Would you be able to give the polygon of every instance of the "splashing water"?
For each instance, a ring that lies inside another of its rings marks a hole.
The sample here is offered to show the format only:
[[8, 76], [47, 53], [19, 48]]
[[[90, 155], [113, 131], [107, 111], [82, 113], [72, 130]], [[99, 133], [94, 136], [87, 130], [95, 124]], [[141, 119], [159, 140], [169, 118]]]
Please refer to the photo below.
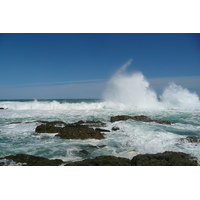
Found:
[[105, 101], [123, 104], [129, 107], [136, 109], [143, 109], [154, 110], [170, 108], [177, 109], [177, 108], [182, 109], [200, 109], [200, 103], [198, 95], [194, 93], [192, 93], [186, 89], [173, 83], [169, 84], [169, 86], [164, 90], [162, 95], [160, 96], [160, 100], [158, 100], [158, 96], [154, 90], [150, 88], [150, 84], [141, 72], [131, 73], [129, 74], [125, 71], [132, 61], [130, 60], [115, 73], [108, 82], [104, 94], [103, 94]]

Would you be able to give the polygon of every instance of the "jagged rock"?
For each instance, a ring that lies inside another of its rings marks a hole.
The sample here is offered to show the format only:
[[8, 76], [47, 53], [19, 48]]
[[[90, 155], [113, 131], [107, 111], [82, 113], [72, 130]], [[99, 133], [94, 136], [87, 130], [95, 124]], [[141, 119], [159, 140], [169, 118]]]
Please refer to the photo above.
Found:
[[61, 129], [61, 131], [55, 136], [65, 139], [104, 139], [104, 135], [98, 131], [97, 131], [92, 128], [86, 127], [88, 126], [79, 125], [73, 126], [75, 125], [66, 125], [65, 127]]
[[59, 133], [55, 136], [65, 139], [104, 139], [104, 135], [98, 131], [94, 130], [94, 129], [89, 127], [86, 125], [80, 125], [79, 123], [67, 124], [63, 122], [58, 121], [54, 122], [50, 122], [42, 124], [36, 127], [35, 131], [38, 133]]
[[93, 159], [86, 159], [82, 161], [79, 161], [71, 163], [66, 164], [65, 166], [130, 166], [130, 160], [125, 158], [118, 157], [112, 156], [101, 156], [97, 157]]
[[134, 157], [133, 158], [131, 161], [131, 165], [134, 166], [197, 166], [198, 164], [196, 159], [188, 154], [181, 152], [175, 152], [167, 151], [163, 153], [151, 154], [141, 154]]
[[184, 142], [195, 143], [200, 143], [200, 137], [192, 136], [187, 136], [189, 137], [179, 139], [180, 142]]
[[58, 166], [62, 164], [63, 162], [63, 161], [59, 159], [49, 160], [49, 159], [37, 156], [30, 155], [26, 154], [16, 154], [18, 155], [13, 155], [7, 156], [3, 158], [0, 158], [0, 160], [5, 159], [9, 160], [10, 161], [14, 161], [16, 163], [21, 163], [22, 165], [29, 166]]
[[171, 122], [170, 121], [160, 120], [152, 120], [152, 119], [148, 117], [143, 115], [137, 116], [131, 116], [123, 115], [119, 115], [117, 116], [112, 116], [110, 120], [111, 122], [122, 121], [131, 119], [136, 121], [149, 122], [154, 122], [162, 124], [171, 124]]
[[120, 130], [120, 128], [115, 126], [111, 128], [113, 129], [111, 130], [115, 131]]

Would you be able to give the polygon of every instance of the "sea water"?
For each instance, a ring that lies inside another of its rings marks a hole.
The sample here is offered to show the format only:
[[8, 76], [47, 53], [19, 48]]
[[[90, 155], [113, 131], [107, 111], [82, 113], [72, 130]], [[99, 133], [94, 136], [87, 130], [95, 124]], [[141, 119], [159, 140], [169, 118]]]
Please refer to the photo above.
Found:
[[[187, 140], [183, 141], [179, 139], [189, 136], [193, 136], [200, 137], [200, 103], [198, 95], [189, 91], [189, 90], [173, 83], [168, 85], [159, 97], [151, 87], [149, 83], [142, 73], [135, 73], [127, 74], [125, 71], [126, 67], [123, 67], [116, 73], [112, 77], [108, 82], [102, 99], [82, 99], [26, 100], [0, 100], [0, 107], [8, 108], [0, 111], [0, 157], [22, 153], [53, 159], [57, 158], [67, 162], [82, 160], [88, 158], [93, 158], [102, 155], [111, 155], [130, 159], [137, 154], [154, 153], [169, 151], [184, 152], [196, 157], [200, 163], [200, 143], [191, 143]], [[81, 140], [77, 139], [63, 139], [54, 136], [57, 134], [40, 133], [36, 133], [35, 129], [39, 124], [39, 120], [48, 121], [63, 121], [67, 123], [73, 123], [81, 120], [85, 121], [90, 120], [106, 122], [106, 127], [101, 127], [111, 131], [105, 133], [105, 139], [98, 140], [94, 139]], [[130, 120], [111, 123], [109, 117], [118, 115], [145, 115], [153, 119], [169, 120], [173, 123], [172, 125], [153, 123], [141, 122]], [[117, 131], [112, 130], [113, 127], [119, 127]], [[86, 155], [82, 150], [89, 152]], [[105, 147], [100, 148], [101, 144]]]

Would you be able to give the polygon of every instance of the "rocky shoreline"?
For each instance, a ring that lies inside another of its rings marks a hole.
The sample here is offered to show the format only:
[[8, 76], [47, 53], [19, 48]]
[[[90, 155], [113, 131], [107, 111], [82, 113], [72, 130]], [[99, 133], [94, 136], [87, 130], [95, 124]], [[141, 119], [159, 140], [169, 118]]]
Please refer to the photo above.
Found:
[[[20, 154], [7, 156], [0, 158], [0, 166], [18, 165], [23, 166], [88, 166], [198, 166], [198, 162], [196, 158], [186, 153], [180, 152], [164, 151], [166, 152], [154, 154], [140, 154], [135, 156], [131, 159], [124, 158], [120, 157], [110, 156], [101, 156], [93, 158], [86, 159], [81, 161], [73, 162], [65, 162], [59, 159], [50, 160], [42, 157], [25, 154]], [[69, 124], [62, 121], [55, 121], [51, 122], [45, 121], [37, 121], [38, 125], [35, 130], [38, 134], [43, 133], [56, 133], [55, 137], [58, 137], [62, 139], [79, 139], [83, 140], [88, 139], [96, 139], [100, 140], [106, 137], [105, 132], [111, 132], [103, 127], [106, 127], [106, 123], [99, 121], [79, 121], [75, 123]], [[151, 122], [168, 125], [173, 124], [169, 121], [151, 119], [148, 117], [143, 115], [137, 116], [118, 115], [110, 118], [110, 122], [114, 122], [122, 120], [132, 120], [142, 122]], [[180, 138], [177, 142], [181, 143], [185, 142], [198, 143], [200, 142], [200, 138], [193, 136], [185, 138], [181, 139]], [[83, 149], [80, 153], [87, 155], [90, 153]], [[119, 127], [113, 126], [112, 131], [116, 131], [119, 130]], [[102, 148], [106, 146], [103, 145], [95, 148]]]
[[185, 153], [179, 152], [166, 151], [166, 152], [154, 154], [140, 154], [132, 158], [131, 160], [126, 158], [111, 156], [99, 156], [95, 158], [87, 159], [80, 161], [67, 163], [63, 161], [60, 159], [55, 159], [51, 160], [46, 158], [25, 154], [20, 154], [8, 156], [1, 158], [0, 159], [0, 166], [7, 166], [11, 165], [20, 166], [198, 166], [198, 163], [196, 158], [191, 156], [191, 155]]

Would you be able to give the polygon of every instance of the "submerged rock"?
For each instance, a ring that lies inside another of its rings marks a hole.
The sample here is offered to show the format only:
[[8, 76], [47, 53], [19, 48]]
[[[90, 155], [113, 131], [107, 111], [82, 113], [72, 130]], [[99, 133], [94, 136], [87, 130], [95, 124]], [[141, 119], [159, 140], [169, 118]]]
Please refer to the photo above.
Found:
[[65, 166], [130, 166], [130, 160], [125, 158], [118, 157], [112, 156], [101, 156], [91, 159], [86, 159], [82, 161], [79, 161], [71, 163], [66, 164]]
[[49, 160], [49, 159], [37, 156], [30, 155], [26, 154], [16, 154], [18, 155], [13, 155], [7, 156], [3, 158], [0, 158], [0, 160], [5, 160], [6, 158], [7, 162], [8, 163], [12, 162], [16, 163], [20, 163], [21, 165], [28, 166], [58, 166], [64, 163], [63, 162], [63, 161], [59, 159], [51, 160]]
[[163, 153], [151, 154], [141, 154], [134, 157], [133, 158], [131, 161], [131, 165], [134, 166], [197, 166], [198, 164], [197, 160], [193, 157], [188, 154], [181, 152], [175, 152], [167, 151]]
[[180, 142], [184, 142], [195, 143], [200, 143], [200, 137], [192, 136], [187, 136], [189, 137], [179, 139]]
[[48, 122], [40, 125], [36, 127], [35, 131], [38, 133], [59, 133], [55, 136], [65, 139], [104, 139], [104, 135], [99, 131], [93, 129], [86, 125], [80, 125], [79, 123], [69, 124], [63, 123], [65, 122]]
[[137, 116], [120, 115], [119, 115], [117, 116], [112, 116], [110, 120], [111, 122], [122, 121], [129, 120], [129, 119], [137, 121], [148, 122], [154, 122], [162, 124], [173, 124], [169, 121], [161, 120], [152, 120], [152, 119], [148, 117], [143, 115]]

